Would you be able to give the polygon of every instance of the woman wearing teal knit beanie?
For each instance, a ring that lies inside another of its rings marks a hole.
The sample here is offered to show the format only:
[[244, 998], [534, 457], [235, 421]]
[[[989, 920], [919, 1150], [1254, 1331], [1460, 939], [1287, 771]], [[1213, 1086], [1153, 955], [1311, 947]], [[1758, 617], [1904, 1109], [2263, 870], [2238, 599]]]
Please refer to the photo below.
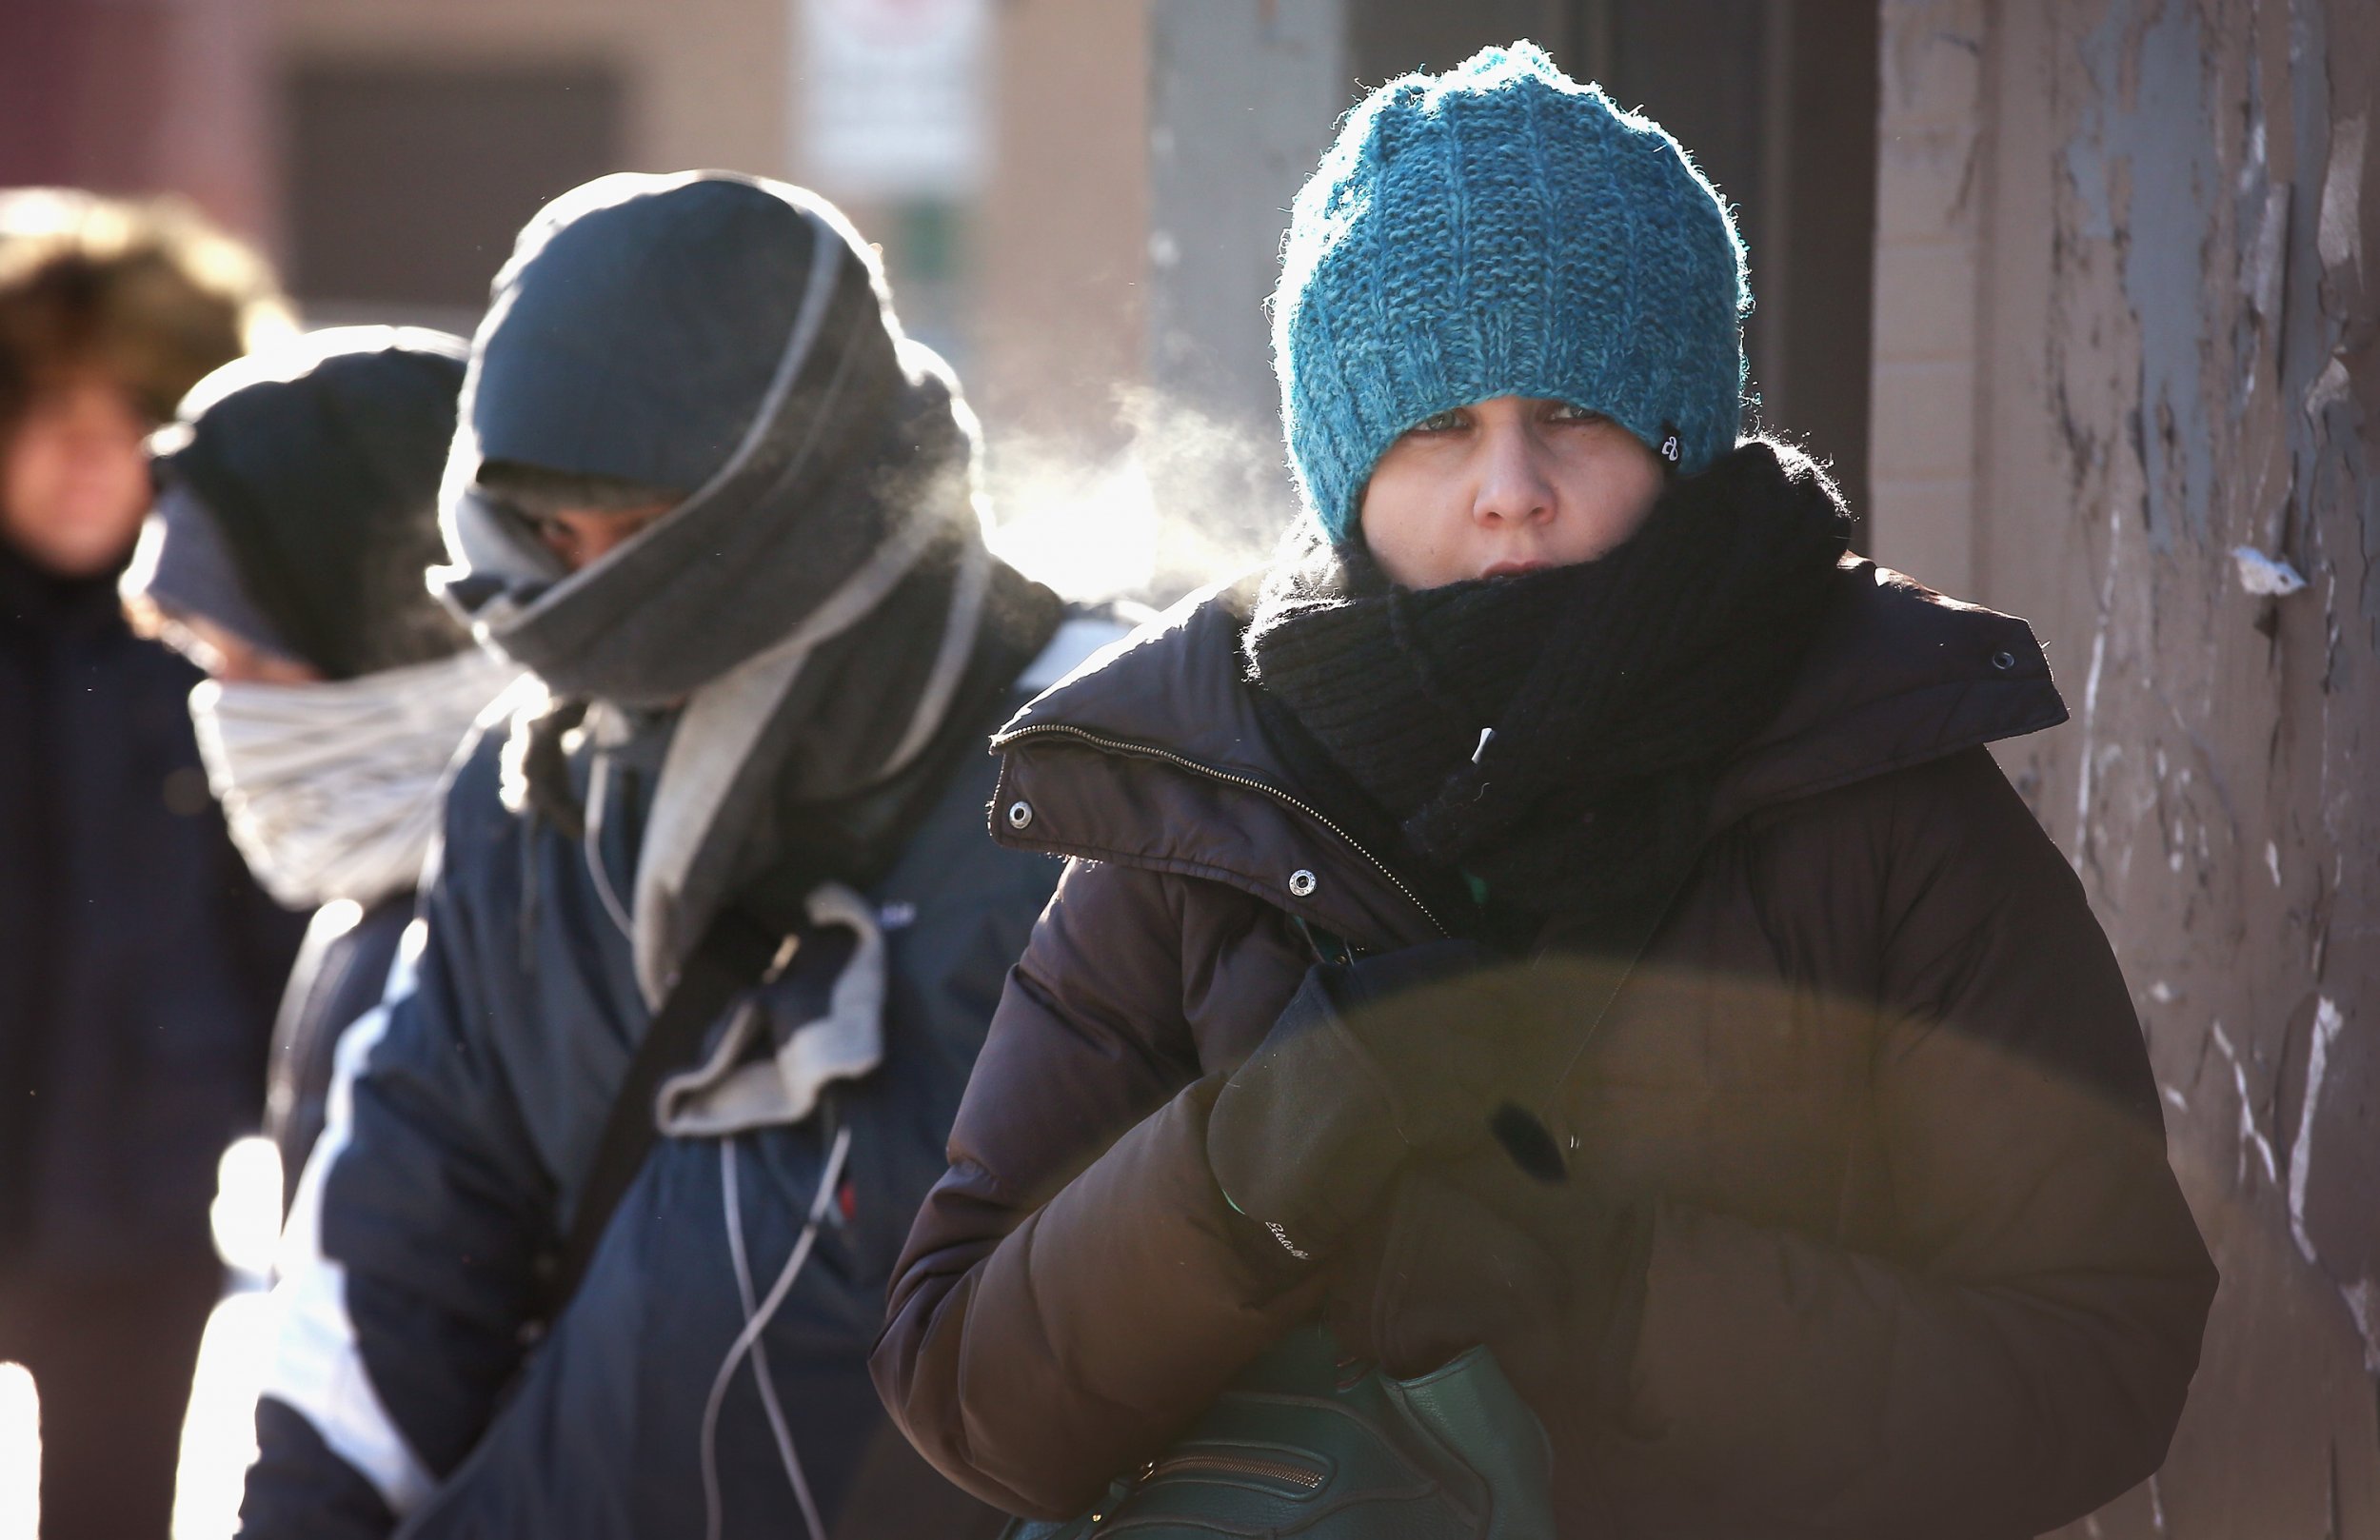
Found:
[[1846, 555], [1846, 512], [1819, 468], [1791, 447], [1739, 439], [1745, 258], [1724, 204], [1671, 137], [1521, 44], [1385, 86], [1356, 109], [1296, 207], [1274, 311], [1285, 435], [1305, 511], [1267, 571], [1200, 595], [1037, 701], [1004, 730], [995, 835], [1073, 859], [1001, 1003], [951, 1138], [952, 1168], [918, 1217], [873, 1367], [881, 1392], [918, 1448], [959, 1483], [1016, 1513], [1092, 1527], [1171, 1520], [1166, 1533], [2030, 1537], [2082, 1515], [2157, 1469], [2184, 1400], [2215, 1276], [2164, 1156], [2158, 1098], [2124, 981], [2075, 879], [1984, 745], [2056, 725], [2066, 713], [2029, 628]]
[[1681, 472], [1698, 472], [1735, 447], [1745, 370], [1740, 320], [1751, 305], [1742, 246], [1724, 202], [1658, 124], [1616, 109], [1597, 87], [1571, 82], [1533, 45], [1490, 50], [1444, 76], [1406, 76], [1358, 106], [1296, 204], [1274, 310], [1284, 425], [1303, 500], [1336, 539], [1348, 537], [1370, 467], [1405, 431], [1438, 414], [1505, 395], [1566, 402], [1595, 411]]

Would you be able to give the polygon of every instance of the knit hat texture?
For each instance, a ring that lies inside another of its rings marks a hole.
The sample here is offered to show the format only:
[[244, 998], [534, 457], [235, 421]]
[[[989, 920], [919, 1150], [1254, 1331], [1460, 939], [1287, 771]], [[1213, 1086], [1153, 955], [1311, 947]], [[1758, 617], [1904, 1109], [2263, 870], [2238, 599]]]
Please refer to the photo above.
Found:
[[1741, 321], [1751, 303], [1743, 247], [1724, 201], [1660, 125], [1616, 107], [1597, 86], [1572, 81], [1533, 43], [1488, 49], [1443, 75], [1413, 74], [1389, 82], [1358, 105], [1295, 203], [1274, 309], [1274, 340], [1285, 434], [1301, 498], [1336, 541], [1353, 535], [1362, 489], [1378, 459], [1398, 436], [1434, 414], [1506, 394], [1561, 400], [1609, 416], [1659, 453], [1691, 474], [1735, 447], [1745, 375]]

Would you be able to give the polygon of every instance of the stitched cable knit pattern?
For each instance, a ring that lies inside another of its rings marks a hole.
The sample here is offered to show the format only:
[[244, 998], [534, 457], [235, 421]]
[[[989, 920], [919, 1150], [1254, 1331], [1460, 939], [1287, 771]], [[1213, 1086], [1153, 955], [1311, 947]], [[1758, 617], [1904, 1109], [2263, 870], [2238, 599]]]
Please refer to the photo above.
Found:
[[1356, 108], [1295, 204], [1273, 314], [1284, 428], [1301, 498], [1337, 541], [1350, 538], [1361, 489], [1378, 457], [1400, 433], [1438, 412], [1509, 393], [1565, 401], [1607, 414], [1656, 450], [1674, 429], [1681, 471], [1696, 472], [1736, 445], [1745, 371], [1741, 321], [1751, 303], [1742, 246], [1724, 202], [1666, 130], [1562, 73], [1534, 44], [1487, 49], [1444, 75], [1413, 74], [1386, 84]]

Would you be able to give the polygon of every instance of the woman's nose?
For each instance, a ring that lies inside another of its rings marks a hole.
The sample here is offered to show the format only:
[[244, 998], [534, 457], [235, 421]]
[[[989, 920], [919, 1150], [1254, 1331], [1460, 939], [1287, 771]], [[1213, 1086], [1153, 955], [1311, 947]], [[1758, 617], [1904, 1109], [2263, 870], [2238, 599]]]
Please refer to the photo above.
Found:
[[1497, 424], [1481, 434], [1477, 452], [1479, 462], [1475, 490], [1474, 516], [1478, 523], [1540, 523], [1553, 516], [1556, 494], [1547, 447], [1523, 424]]

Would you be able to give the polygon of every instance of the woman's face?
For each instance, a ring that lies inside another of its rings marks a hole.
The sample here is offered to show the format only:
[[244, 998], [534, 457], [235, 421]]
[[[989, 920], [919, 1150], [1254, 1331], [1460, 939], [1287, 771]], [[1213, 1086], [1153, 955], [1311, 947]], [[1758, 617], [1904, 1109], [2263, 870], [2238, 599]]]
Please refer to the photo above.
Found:
[[36, 564], [63, 578], [87, 578], [102, 575], [126, 557], [152, 497], [143, 440], [151, 426], [126, 392], [97, 371], [83, 370], [44, 385], [30, 400], [0, 453], [0, 534]]
[[1640, 440], [1605, 417], [1557, 401], [1507, 395], [1438, 414], [1401, 435], [1378, 461], [1359, 504], [1360, 529], [1371, 554], [1393, 582], [1415, 590], [1587, 562], [1625, 543], [1643, 523], [1664, 485], [1661, 463]]

